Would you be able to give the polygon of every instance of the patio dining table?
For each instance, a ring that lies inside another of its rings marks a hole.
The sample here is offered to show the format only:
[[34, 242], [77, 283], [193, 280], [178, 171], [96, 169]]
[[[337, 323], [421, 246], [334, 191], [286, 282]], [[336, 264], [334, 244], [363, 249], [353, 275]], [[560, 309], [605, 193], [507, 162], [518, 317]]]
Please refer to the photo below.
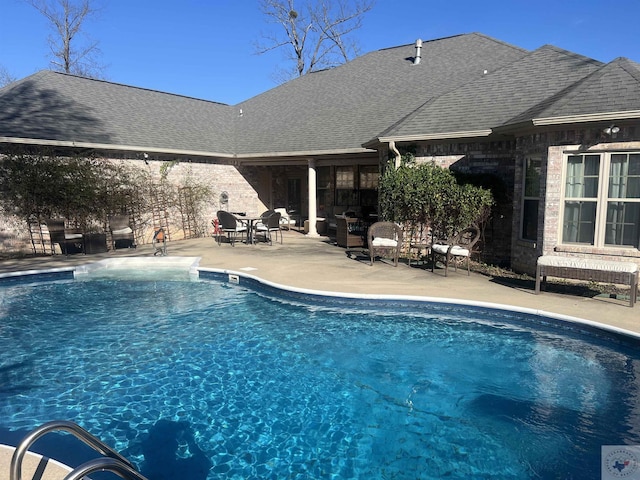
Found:
[[262, 216], [244, 216], [240, 217], [237, 217], [238, 221], [247, 223], [247, 241], [246, 239], [247, 244], [255, 244], [254, 233], [254, 227], [256, 222], [262, 220]]

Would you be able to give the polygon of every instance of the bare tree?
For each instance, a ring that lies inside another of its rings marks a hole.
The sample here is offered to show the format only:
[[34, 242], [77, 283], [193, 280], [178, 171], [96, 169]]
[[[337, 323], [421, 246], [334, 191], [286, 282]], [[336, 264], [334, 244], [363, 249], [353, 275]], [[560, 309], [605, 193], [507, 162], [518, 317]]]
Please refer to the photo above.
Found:
[[17, 79], [12, 75], [9, 72], [4, 66], [0, 65], [0, 88], [13, 82]]
[[361, 27], [364, 15], [372, 9], [374, 4], [373, 0], [301, 0], [302, 8], [296, 9], [294, 0], [261, 0], [260, 7], [262, 12], [267, 18], [267, 23], [278, 25], [283, 30], [262, 35], [263, 42], [256, 44], [256, 53], [261, 54], [284, 47], [288, 58], [295, 65], [280, 76], [285, 80], [314, 71], [335, 66], [348, 61], [359, 54], [358, 43], [348, 36]]
[[84, 33], [83, 28], [86, 20], [96, 15], [98, 10], [94, 5], [92, 0], [23, 0], [28, 4], [32, 6], [48, 20], [54, 32], [48, 40], [52, 56], [51, 64], [55, 70], [95, 78], [102, 78], [101, 73], [104, 67], [97, 62], [97, 58], [100, 54], [97, 42], [85, 37], [84, 42], [79, 41], [79, 35]]

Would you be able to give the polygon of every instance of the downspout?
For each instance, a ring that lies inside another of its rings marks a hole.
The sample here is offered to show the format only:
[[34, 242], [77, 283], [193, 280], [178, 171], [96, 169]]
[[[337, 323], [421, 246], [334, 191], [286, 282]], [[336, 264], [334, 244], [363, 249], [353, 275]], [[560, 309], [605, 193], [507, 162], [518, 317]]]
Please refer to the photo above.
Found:
[[400, 153], [397, 149], [394, 141], [390, 141], [389, 144], [389, 149], [394, 155], [394, 164], [396, 169], [398, 169], [401, 165], [402, 157]]

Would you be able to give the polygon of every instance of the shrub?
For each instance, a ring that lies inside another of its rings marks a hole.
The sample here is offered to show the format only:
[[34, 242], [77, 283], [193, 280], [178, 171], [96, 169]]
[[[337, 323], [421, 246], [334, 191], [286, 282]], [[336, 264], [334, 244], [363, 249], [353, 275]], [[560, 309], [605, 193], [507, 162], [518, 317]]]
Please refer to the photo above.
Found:
[[458, 184], [453, 173], [432, 163], [414, 164], [410, 156], [398, 169], [387, 168], [382, 175], [380, 183], [380, 205], [382, 218], [408, 225], [410, 229], [415, 229], [420, 224], [428, 224], [438, 237], [447, 238], [472, 224], [485, 219], [493, 201], [490, 190], [469, 184]]

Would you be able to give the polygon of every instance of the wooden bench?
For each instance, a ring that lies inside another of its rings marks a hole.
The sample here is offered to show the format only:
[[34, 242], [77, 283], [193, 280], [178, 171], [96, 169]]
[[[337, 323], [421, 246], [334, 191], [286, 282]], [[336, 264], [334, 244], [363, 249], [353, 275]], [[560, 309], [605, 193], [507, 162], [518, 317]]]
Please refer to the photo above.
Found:
[[582, 258], [547, 255], [538, 258], [537, 263], [535, 293], [540, 294], [541, 281], [546, 282], [547, 276], [569, 279], [573, 279], [598, 282], [629, 285], [630, 289], [630, 295], [629, 306], [633, 307], [637, 297], [638, 279], [638, 264], [631, 262], [596, 260]]

